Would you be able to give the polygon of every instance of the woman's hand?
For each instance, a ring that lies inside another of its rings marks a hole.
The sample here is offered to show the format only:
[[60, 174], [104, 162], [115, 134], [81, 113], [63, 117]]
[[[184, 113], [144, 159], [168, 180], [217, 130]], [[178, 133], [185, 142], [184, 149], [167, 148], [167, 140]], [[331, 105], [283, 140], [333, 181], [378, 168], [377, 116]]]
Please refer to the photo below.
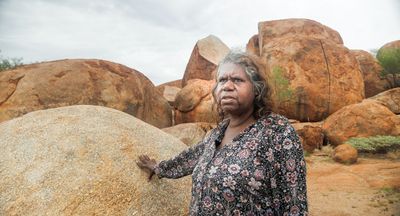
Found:
[[155, 173], [155, 168], [157, 164], [156, 160], [154, 159], [152, 159], [146, 155], [140, 155], [139, 157], [139, 161], [136, 162], [137, 165], [142, 169], [148, 172], [149, 172], [149, 176], [148, 180], [150, 181], [152, 177]]

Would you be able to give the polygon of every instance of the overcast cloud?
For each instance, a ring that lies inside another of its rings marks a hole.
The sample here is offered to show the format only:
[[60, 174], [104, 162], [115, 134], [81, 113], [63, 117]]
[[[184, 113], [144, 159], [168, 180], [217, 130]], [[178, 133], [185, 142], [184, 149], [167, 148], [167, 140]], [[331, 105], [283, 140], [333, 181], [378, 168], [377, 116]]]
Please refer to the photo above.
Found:
[[196, 41], [211, 34], [218, 36], [228, 47], [244, 47], [251, 36], [257, 33], [257, 24], [261, 21], [290, 18], [306, 18], [315, 20], [338, 31], [343, 38], [345, 46], [351, 49], [369, 50], [378, 48], [388, 42], [400, 39], [400, 0], [279, 0], [256, 0], [252, 1], [236, 0], [204, 0], [200, 1], [190, 0], [102, 0], [0, 0], [0, 45], [1, 55], [8, 57], [22, 57], [25, 63], [70, 58], [92, 58], [108, 60], [126, 65], [144, 73], [155, 85], [182, 78], [187, 63]]

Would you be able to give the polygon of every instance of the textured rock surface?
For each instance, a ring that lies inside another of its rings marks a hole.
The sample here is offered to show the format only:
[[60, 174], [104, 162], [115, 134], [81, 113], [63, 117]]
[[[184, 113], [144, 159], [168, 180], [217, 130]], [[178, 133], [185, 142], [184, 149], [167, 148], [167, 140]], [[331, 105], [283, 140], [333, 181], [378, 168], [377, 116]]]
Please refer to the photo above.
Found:
[[371, 54], [366, 51], [362, 50], [351, 50], [351, 52], [356, 58], [358, 60], [363, 77], [364, 82], [365, 96], [366, 98], [371, 97], [379, 93], [384, 91], [389, 87], [386, 79], [380, 78], [380, 75], [382, 68], [378, 62]]
[[346, 142], [350, 137], [364, 137], [380, 135], [389, 135], [396, 136], [400, 135], [400, 119], [386, 107], [375, 102], [371, 101], [364, 101], [364, 102], [357, 104], [347, 106], [334, 113], [325, 120], [322, 126], [324, 132], [330, 143], [335, 146]]
[[162, 131], [172, 135], [177, 138], [181, 140], [181, 141], [189, 146], [196, 144], [201, 141], [208, 131], [212, 130], [211, 129], [217, 127], [215, 126], [217, 125], [204, 122], [198, 122], [194, 123], [185, 123], [166, 128], [163, 128]]
[[178, 124], [192, 122], [203, 122], [216, 123], [217, 121], [217, 116], [215, 108], [213, 106], [213, 101], [212, 96], [213, 95], [209, 94], [207, 96], [203, 98], [197, 106], [192, 110], [188, 112], [184, 112], [177, 110], [175, 110], [175, 123]]
[[17, 117], [32, 111], [65, 106], [84, 104], [105, 106], [123, 111], [155, 126], [160, 127], [164, 127], [171, 126], [172, 119], [171, 108], [168, 103], [156, 89], [149, 79], [146, 78], [142, 73], [122, 65], [102, 60], [60, 60], [35, 64], [24, 66], [14, 70], [7, 71], [0, 73], [0, 122]]
[[138, 168], [135, 163], [138, 155], [146, 153], [158, 160], [170, 158], [188, 147], [174, 137], [125, 113], [105, 107], [80, 105], [32, 112], [26, 115], [0, 124], [0, 192], [0, 215], [187, 215], [191, 188], [190, 177], [174, 180], [152, 178], [151, 182], [147, 181], [147, 174]]
[[180, 88], [182, 88], [182, 82], [179, 78], [179, 80], [176, 80], [164, 83], [157, 86], [156, 85], [156, 89], [157, 89], [161, 92], [163, 92], [165, 87], [168, 86]]
[[347, 105], [361, 102], [364, 98], [364, 84], [358, 62], [348, 49], [342, 45], [309, 37], [296, 36], [298, 37], [283, 38], [274, 40], [265, 45], [261, 57], [264, 62], [269, 68], [271, 80], [276, 92], [275, 100], [277, 105], [276, 112], [280, 113], [290, 118], [302, 121], [320, 121], [341, 108]]
[[381, 93], [370, 98], [365, 100], [373, 100], [385, 106], [394, 113], [396, 114], [400, 114], [400, 87], [396, 88], [394, 88]]
[[182, 89], [177, 87], [171, 86], [165, 86], [164, 89], [163, 93], [163, 97], [167, 100], [170, 105], [173, 106], [175, 104], [175, 100], [176, 96], [181, 90]]
[[324, 138], [323, 131], [321, 125], [319, 125], [319, 123], [310, 124], [304, 123], [295, 123], [293, 124], [292, 124], [299, 136], [303, 146], [303, 149], [310, 153], [314, 151], [317, 147], [318, 148], [322, 147]]
[[246, 51], [249, 53], [251, 53], [257, 56], [260, 56], [259, 41], [258, 34], [257, 34], [253, 36], [249, 39], [249, 40], [246, 46]]
[[348, 144], [341, 144], [335, 148], [332, 156], [333, 160], [334, 160], [340, 163], [348, 164], [352, 164], [357, 162], [358, 154], [357, 149], [356, 149], [352, 146]]
[[261, 22], [259, 22], [258, 26], [260, 49], [261, 52], [267, 44], [273, 40], [280, 38], [286, 38], [302, 36], [311, 37], [318, 39], [331, 41], [333, 43], [339, 44], [343, 44], [343, 40], [338, 32], [324, 25], [313, 20], [305, 19], [283, 19], [281, 20], [276, 20]]
[[209, 36], [198, 41], [195, 46], [193, 50], [185, 71], [182, 81], [182, 86], [185, 87], [189, 79], [199, 79], [210, 80], [214, 78], [212, 74], [216, 72], [215, 71], [220, 60], [222, 60], [229, 51], [229, 48], [218, 38], [212, 35]]

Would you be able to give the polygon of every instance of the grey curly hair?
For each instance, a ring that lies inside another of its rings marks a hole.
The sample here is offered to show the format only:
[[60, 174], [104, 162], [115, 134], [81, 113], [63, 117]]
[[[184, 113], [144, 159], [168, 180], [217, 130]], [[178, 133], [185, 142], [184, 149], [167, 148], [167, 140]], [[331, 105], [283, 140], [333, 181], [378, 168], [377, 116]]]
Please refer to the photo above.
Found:
[[[274, 105], [272, 98], [273, 90], [266, 73], [265, 68], [260, 62], [258, 57], [248, 53], [242, 51], [236, 50], [231, 51], [220, 61], [215, 78], [217, 81], [220, 71], [221, 65], [228, 63], [232, 63], [238, 65], [244, 69], [244, 71], [250, 80], [253, 86], [253, 90], [255, 96], [253, 104], [254, 104], [253, 116], [257, 119], [272, 112]], [[222, 121], [225, 117], [225, 116], [220, 106], [217, 102], [216, 93], [215, 91], [217, 87], [218, 81], [213, 88], [212, 93], [214, 100], [214, 107], [216, 104], [216, 109], [219, 117], [218, 121]]]

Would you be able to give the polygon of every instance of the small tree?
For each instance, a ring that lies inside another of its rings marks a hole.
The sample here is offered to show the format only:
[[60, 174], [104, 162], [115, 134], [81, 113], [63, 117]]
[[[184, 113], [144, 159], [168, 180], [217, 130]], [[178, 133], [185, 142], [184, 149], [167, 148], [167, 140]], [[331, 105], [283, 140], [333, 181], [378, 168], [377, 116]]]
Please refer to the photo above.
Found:
[[[22, 60], [22, 58], [6, 58], [1, 55], [0, 56], [0, 72], [3, 71], [15, 68], [21, 65], [23, 65]], [[1, 49], [0, 51], [1, 53]]]
[[398, 81], [398, 77], [400, 74], [400, 48], [381, 48], [378, 52], [376, 57], [379, 62], [383, 68], [383, 70], [380, 74], [384, 76], [391, 75], [393, 80], [392, 88], [400, 86], [400, 82]]

